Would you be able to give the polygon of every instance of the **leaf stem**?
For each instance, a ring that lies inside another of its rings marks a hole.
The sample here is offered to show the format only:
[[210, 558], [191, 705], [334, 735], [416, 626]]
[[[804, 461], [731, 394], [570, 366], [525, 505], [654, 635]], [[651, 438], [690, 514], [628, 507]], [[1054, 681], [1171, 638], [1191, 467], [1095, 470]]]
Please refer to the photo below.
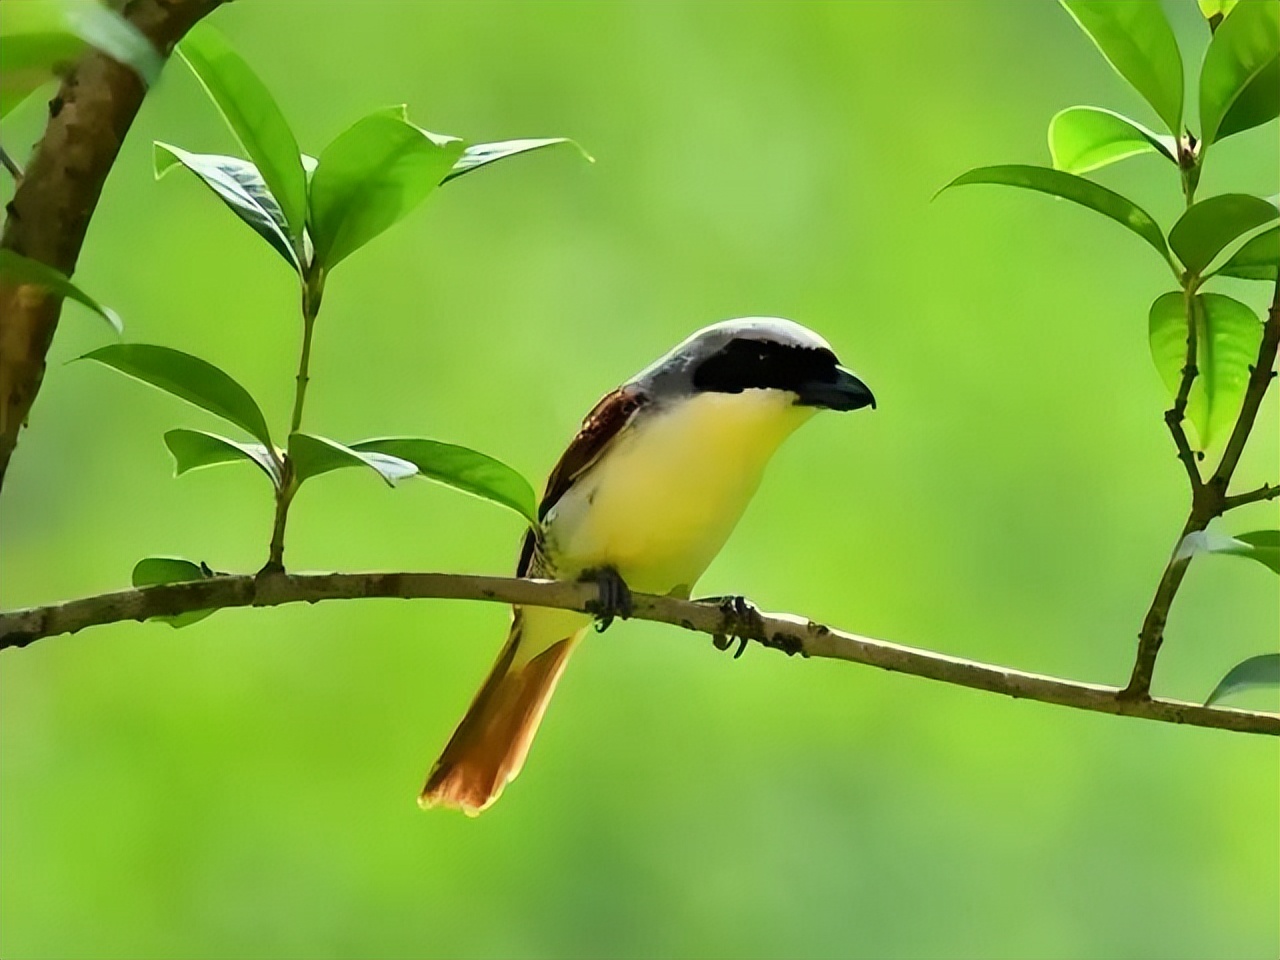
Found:
[[[300, 430], [309, 380], [309, 368], [314, 328], [322, 300], [325, 277], [324, 269], [313, 262], [305, 274], [301, 292], [301, 305], [303, 320], [303, 335], [289, 435]], [[286, 451], [280, 463], [281, 482], [276, 492], [276, 504], [268, 560], [261, 573], [279, 572], [284, 570], [283, 556], [288, 513], [298, 486], [292, 461]]]
[[290, 433], [296, 432], [300, 429], [307, 388], [309, 383], [309, 367], [314, 327], [323, 295], [324, 279], [324, 272], [322, 268], [314, 267], [308, 271], [302, 287], [303, 336], [299, 366], [296, 381], [295, 397], [291, 420]]

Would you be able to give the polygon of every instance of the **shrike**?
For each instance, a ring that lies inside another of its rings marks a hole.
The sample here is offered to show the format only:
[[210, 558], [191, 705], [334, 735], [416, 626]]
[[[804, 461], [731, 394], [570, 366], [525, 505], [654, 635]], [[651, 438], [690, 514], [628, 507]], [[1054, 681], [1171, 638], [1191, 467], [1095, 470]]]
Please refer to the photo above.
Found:
[[[875, 404], [869, 387], [842, 367], [826, 340], [795, 322], [777, 318], [745, 318], [718, 323], [700, 330], [598, 403], [551, 473], [539, 511], [540, 524], [525, 536], [516, 576], [598, 581], [608, 614], [626, 611], [631, 590], [685, 598], [728, 538], [758, 486], [765, 466], [783, 440], [819, 409], [852, 410]], [[427, 779], [419, 803], [457, 808], [474, 817], [494, 802], [522, 767], [533, 738], [569, 656], [592, 623], [589, 615], [556, 609], [515, 607], [507, 644]]]

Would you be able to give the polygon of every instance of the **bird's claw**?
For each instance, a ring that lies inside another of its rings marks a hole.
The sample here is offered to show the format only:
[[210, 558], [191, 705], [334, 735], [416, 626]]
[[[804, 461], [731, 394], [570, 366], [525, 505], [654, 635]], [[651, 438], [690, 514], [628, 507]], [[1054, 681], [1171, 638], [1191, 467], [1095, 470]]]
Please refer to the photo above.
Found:
[[759, 609], [742, 595], [701, 598], [698, 602], [718, 604], [722, 617], [722, 631], [712, 635], [712, 641], [717, 650], [726, 651], [737, 641], [737, 648], [733, 655], [734, 660], [741, 657], [749, 640], [761, 636], [763, 629], [763, 622]]
[[615, 618], [627, 619], [632, 615], [633, 606], [631, 590], [616, 569], [612, 567], [604, 567], [586, 571], [579, 577], [580, 581], [595, 583], [598, 590], [598, 599], [587, 603], [586, 609], [596, 617], [595, 626], [597, 632], [603, 633], [612, 623]]

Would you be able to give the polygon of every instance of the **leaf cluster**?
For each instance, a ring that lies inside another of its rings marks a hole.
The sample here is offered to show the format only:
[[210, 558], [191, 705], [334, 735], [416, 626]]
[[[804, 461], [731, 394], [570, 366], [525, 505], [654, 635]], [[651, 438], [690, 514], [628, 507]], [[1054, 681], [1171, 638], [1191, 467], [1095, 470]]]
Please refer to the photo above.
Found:
[[[559, 137], [468, 144], [459, 138], [428, 131], [410, 122], [404, 106], [377, 110], [352, 124], [314, 157], [303, 154], [282, 112], [262, 80], [213, 27], [200, 23], [177, 48], [245, 151], [244, 157], [194, 152], [164, 141], [155, 143], [154, 160], [157, 179], [178, 168], [189, 171], [297, 273], [304, 337], [292, 423], [282, 446], [277, 444], [259, 403], [231, 375], [199, 357], [163, 345], [112, 343], [84, 356], [201, 408], [240, 430], [243, 436], [226, 436], [204, 430], [174, 428], [163, 437], [180, 475], [194, 469], [233, 463], [251, 463], [270, 481], [276, 501], [276, 523], [268, 567], [282, 568], [284, 527], [289, 505], [301, 484], [315, 477], [350, 466], [368, 469], [389, 485], [416, 475], [503, 506], [536, 524], [536, 495], [526, 479], [498, 459], [464, 446], [421, 437], [374, 437], [346, 443], [301, 429], [313, 332], [330, 271], [411, 212], [441, 186], [506, 158], [574, 141]], [[207, 575], [195, 563], [171, 558], [147, 558], [135, 570], [135, 584], [177, 582]], [[0, 269], [26, 273], [56, 292], [81, 300], [120, 328], [116, 316], [75, 290], [64, 277], [39, 272], [41, 265], [7, 256]], [[177, 627], [197, 620], [188, 615], [172, 620]]]
[[[1231, 192], [1196, 201], [1196, 192], [1210, 149], [1227, 138], [1266, 125], [1280, 115], [1280, 3], [1270, 0], [1199, 0], [1211, 34], [1197, 77], [1199, 131], [1194, 133], [1187, 120], [1183, 56], [1160, 3], [1129, 0], [1059, 0], [1108, 63], [1149, 106], [1162, 131], [1108, 108], [1081, 105], [1064, 108], [1049, 121], [1048, 138], [1051, 166], [1009, 164], [980, 167], [961, 174], [939, 192], [970, 184], [999, 184], [1040, 192], [1075, 203], [1123, 226], [1153, 250], [1172, 273], [1178, 288], [1157, 297], [1147, 312], [1148, 339], [1152, 361], [1174, 404], [1165, 419], [1179, 438], [1184, 418], [1194, 426], [1201, 456], [1230, 433], [1240, 413], [1263, 336], [1263, 321], [1248, 305], [1222, 293], [1204, 291], [1204, 285], [1217, 276], [1276, 283], [1280, 265], [1280, 213], [1276, 199]], [[1083, 175], [1141, 154], [1156, 156], [1180, 185], [1186, 208], [1167, 231], [1136, 202]], [[1280, 537], [1276, 531], [1257, 531], [1234, 538], [1198, 531], [1184, 539], [1175, 561], [1205, 551], [1252, 557], [1279, 573], [1274, 552]], [[1243, 664], [1224, 679], [1211, 701], [1270, 674]], [[1189, 449], [1186, 462], [1197, 487], [1201, 481]]]

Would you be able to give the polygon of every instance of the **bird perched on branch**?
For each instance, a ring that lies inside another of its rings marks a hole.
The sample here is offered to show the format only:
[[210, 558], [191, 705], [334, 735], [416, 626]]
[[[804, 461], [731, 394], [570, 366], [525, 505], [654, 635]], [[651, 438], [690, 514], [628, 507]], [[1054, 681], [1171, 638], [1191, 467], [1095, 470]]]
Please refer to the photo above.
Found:
[[[728, 538], [758, 486], [766, 464], [783, 441], [819, 409], [850, 411], [875, 404], [869, 387], [841, 366], [826, 340], [795, 322], [777, 318], [745, 318], [718, 323], [700, 330], [598, 403], [551, 473], [539, 511], [540, 523], [524, 539], [516, 576], [594, 581], [599, 585], [601, 622], [629, 613], [630, 590], [685, 598]], [[556, 684], [571, 653], [591, 625], [590, 615], [557, 609], [515, 607], [507, 644], [427, 779], [420, 804], [458, 808], [473, 817], [491, 805], [520, 770]]]

